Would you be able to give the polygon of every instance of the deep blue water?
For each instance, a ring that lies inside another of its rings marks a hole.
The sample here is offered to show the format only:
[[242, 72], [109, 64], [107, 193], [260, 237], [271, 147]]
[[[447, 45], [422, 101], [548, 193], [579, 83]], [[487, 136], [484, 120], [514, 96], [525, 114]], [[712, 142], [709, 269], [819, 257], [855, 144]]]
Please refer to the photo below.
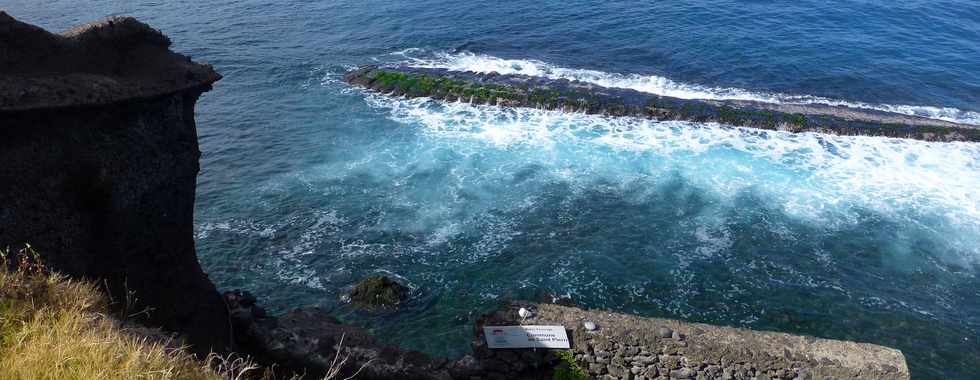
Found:
[[[915, 378], [980, 378], [980, 145], [755, 131], [686, 123], [666, 123], [385, 98], [350, 88], [338, 80], [344, 71], [357, 64], [403, 62], [417, 65], [564, 77], [682, 97], [763, 99], [768, 101], [838, 103], [980, 124], [980, 3], [973, 1], [753, 1], [664, 1], [641, 5], [629, 2], [543, 1], [513, 4], [479, 1], [356, 2], [162, 1], [70, 1], [0, 0], [0, 8], [24, 20], [55, 30], [114, 13], [134, 15], [169, 34], [177, 50], [214, 64], [225, 77], [198, 105], [202, 157], [196, 227], [200, 261], [221, 289], [250, 289], [275, 310], [318, 304], [376, 332], [382, 339], [434, 354], [463, 355], [475, 315], [507, 299], [567, 295], [582, 305], [648, 315], [871, 342], [900, 348], [906, 355]], [[416, 289], [410, 304], [395, 314], [369, 315], [354, 311], [340, 300], [341, 289], [375, 271], [396, 275]]]

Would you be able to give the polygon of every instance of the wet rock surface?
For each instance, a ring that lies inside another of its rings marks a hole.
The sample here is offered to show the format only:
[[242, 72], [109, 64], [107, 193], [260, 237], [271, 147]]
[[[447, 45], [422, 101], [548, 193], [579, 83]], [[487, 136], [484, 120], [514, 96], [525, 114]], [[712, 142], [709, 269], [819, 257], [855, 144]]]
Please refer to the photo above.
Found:
[[360, 281], [350, 293], [350, 299], [353, 303], [370, 308], [392, 308], [396, 307], [404, 300], [408, 293], [408, 289], [394, 280], [386, 276], [376, 275], [372, 275]]
[[344, 79], [349, 83], [393, 96], [426, 97], [445, 101], [533, 108], [615, 116], [643, 117], [659, 120], [677, 120], [697, 122], [715, 122], [728, 125], [795, 132], [815, 132], [845, 135], [861, 135], [911, 138], [932, 141], [980, 141], [980, 126], [963, 124], [881, 111], [858, 109], [840, 106], [780, 104], [735, 100], [695, 100], [675, 98], [619, 88], [609, 88], [583, 82], [508, 74], [464, 72], [435, 68], [364, 66], [346, 73]]

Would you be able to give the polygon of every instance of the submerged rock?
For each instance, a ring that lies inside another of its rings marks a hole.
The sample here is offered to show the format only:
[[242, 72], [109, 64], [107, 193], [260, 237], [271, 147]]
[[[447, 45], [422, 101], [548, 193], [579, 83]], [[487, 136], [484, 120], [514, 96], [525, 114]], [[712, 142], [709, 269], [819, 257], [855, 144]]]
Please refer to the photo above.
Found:
[[404, 286], [386, 276], [376, 275], [372, 275], [360, 281], [350, 293], [350, 298], [351, 302], [364, 306], [375, 307], [394, 307], [400, 304], [408, 294], [408, 289]]

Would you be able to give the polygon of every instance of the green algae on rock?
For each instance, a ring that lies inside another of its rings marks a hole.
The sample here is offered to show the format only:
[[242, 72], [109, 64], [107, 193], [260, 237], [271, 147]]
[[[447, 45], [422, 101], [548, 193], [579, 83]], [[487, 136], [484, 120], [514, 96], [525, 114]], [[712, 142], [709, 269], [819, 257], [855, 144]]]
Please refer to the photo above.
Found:
[[352, 302], [363, 306], [388, 308], [398, 306], [408, 293], [407, 288], [386, 276], [376, 275], [372, 275], [360, 281], [350, 293], [350, 298]]
[[653, 119], [719, 123], [733, 126], [794, 132], [813, 132], [843, 135], [858, 135], [909, 138], [930, 141], [980, 141], [980, 126], [952, 122], [888, 112], [818, 104], [781, 104], [739, 100], [699, 100], [668, 97], [629, 89], [604, 87], [583, 82], [508, 74], [463, 72], [432, 68], [363, 66], [347, 73], [343, 79], [349, 83], [393, 96], [428, 97], [438, 100], [553, 110], [613, 116], [639, 117]]

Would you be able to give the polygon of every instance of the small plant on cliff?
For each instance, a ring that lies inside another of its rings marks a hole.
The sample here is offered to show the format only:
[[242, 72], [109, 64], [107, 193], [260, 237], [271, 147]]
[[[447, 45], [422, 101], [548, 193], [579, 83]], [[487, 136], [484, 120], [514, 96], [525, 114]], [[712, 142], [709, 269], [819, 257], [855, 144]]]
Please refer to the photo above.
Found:
[[561, 363], [553, 369], [552, 378], [554, 380], [588, 380], [591, 378], [587, 372], [579, 365], [570, 351], [558, 351], [556, 354], [561, 361]]

